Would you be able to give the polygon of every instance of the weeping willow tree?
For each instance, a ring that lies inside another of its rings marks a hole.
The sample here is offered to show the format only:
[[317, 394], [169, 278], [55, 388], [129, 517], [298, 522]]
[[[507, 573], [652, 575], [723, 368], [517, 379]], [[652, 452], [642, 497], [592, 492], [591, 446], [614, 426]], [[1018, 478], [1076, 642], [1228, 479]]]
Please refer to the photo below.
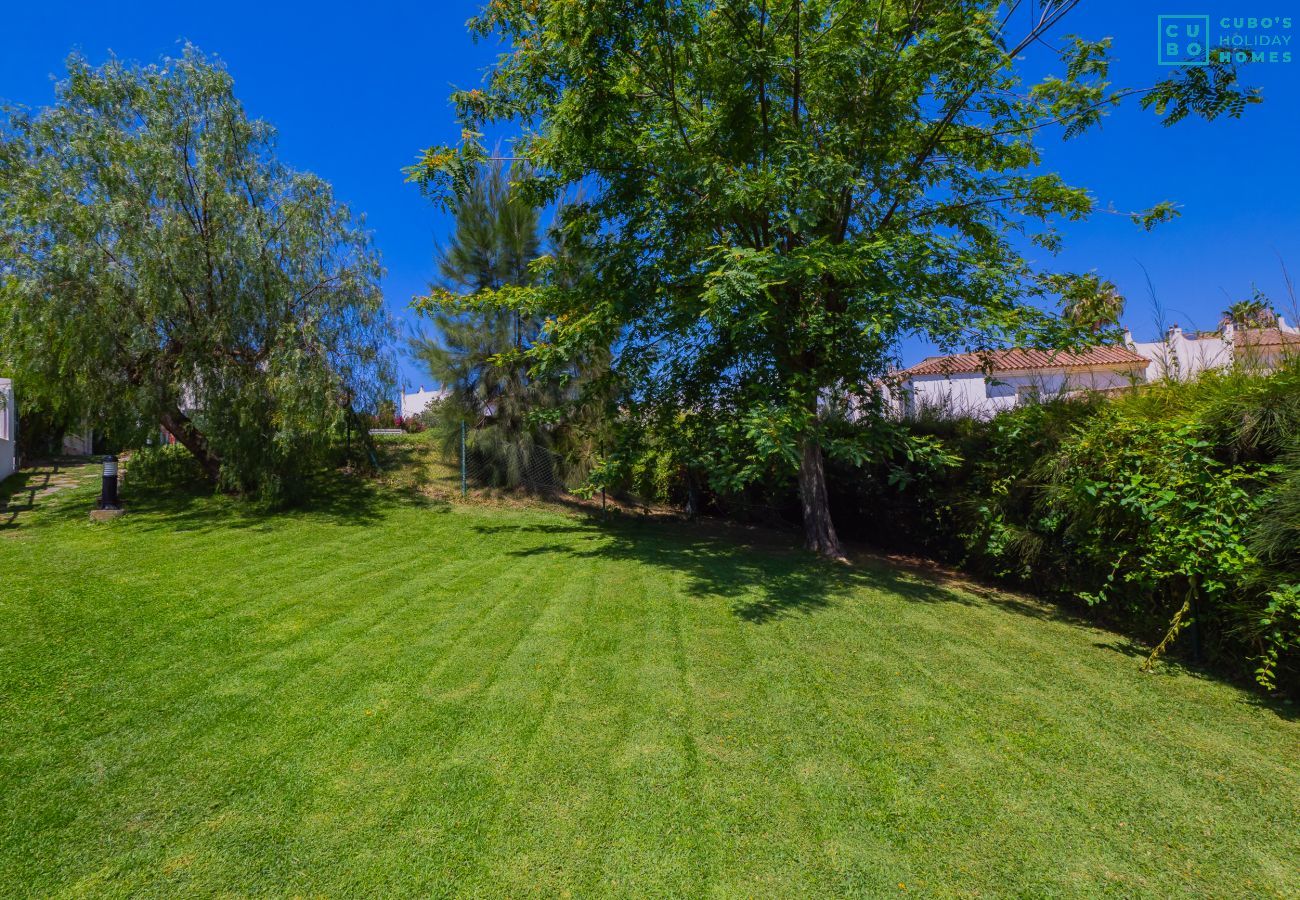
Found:
[[[513, 309], [443, 307], [429, 315], [436, 334], [431, 337], [421, 334], [412, 341], [412, 353], [450, 394], [438, 409], [437, 427], [449, 454], [458, 451], [462, 425], [466, 426], [468, 455], [475, 475], [492, 485], [536, 489], [553, 486], [563, 480], [558, 454], [576, 449], [558, 423], [559, 414], [574, 390], [576, 369], [537, 378], [520, 352], [529, 349], [545, 327], [545, 316]], [[448, 293], [469, 295], [485, 290], [531, 286], [535, 280], [533, 263], [542, 253], [540, 209], [512, 188], [511, 172], [500, 162], [480, 168], [466, 193], [455, 207], [456, 228], [449, 244], [439, 250], [440, 288]], [[571, 263], [556, 270], [568, 271], [575, 254], [557, 241], [552, 249]]]
[[50, 106], [36, 112], [13, 108], [0, 113], [0, 368], [13, 370], [26, 406], [65, 421], [92, 421], [97, 427], [161, 426], [175, 436], [213, 483], [233, 492], [290, 500], [346, 431], [353, 403], [368, 404], [391, 383], [385, 347], [392, 327], [382, 303], [380, 257], [362, 220], [335, 198], [328, 182], [291, 169], [278, 159], [273, 128], [249, 116], [234, 93], [234, 80], [221, 64], [188, 45], [180, 57], [145, 67], [112, 59], [97, 68], [75, 54]]

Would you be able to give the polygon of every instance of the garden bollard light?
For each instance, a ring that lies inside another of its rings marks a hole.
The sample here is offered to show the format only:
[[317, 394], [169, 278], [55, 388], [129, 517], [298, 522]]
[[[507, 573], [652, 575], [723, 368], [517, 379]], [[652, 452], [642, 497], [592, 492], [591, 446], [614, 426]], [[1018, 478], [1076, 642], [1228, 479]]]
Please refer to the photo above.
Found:
[[109, 455], [104, 458], [103, 462], [101, 495], [98, 508], [114, 510], [120, 508], [118, 496], [118, 460], [114, 455]]

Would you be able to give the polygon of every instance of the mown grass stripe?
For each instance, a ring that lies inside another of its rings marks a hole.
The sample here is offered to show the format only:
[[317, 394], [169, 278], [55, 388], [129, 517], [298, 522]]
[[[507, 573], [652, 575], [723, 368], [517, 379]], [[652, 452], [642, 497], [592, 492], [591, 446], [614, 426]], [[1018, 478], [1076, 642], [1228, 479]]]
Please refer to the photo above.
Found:
[[876, 896], [901, 892], [1035, 896], [1160, 896], [1176, 890], [1207, 897], [1300, 895], [1300, 723], [1283, 707], [1266, 707], [1232, 686], [1173, 669], [1158, 677], [1139, 677], [1122, 641], [1014, 598], [958, 590], [882, 566], [831, 567], [752, 532], [753, 547], [708, 526], [593, 520], [534, 507], [426, 507], [380, 491], [302, 514], [250, 517], [221, 499], [162, 498], [104, 529], [83, 522], [88, 489], [35, 512], [0, 543], [0, 892], [53, 896], [299, 895]]

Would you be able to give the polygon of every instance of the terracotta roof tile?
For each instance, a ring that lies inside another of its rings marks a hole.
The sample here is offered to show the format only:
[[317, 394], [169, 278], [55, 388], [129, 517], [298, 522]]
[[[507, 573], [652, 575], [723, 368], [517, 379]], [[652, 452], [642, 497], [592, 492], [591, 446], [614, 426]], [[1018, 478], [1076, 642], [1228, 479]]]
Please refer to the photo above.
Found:
[[1300, 345], [1300, 334], [1284, 332], [1277, 328], [1255, 329], [1240, 332], [1243, 346], [1264, 346]]
[[1018, 348], [967, 353], [928, 359], [900, 373], [906, 377], [930, 375], [968, 374], [986, 372], [1017, 372], [1052, 369], [1096, 367], [1122, 367], [1128, 369], [1148, 366], [1148, 359], [1123, 346], [1102, 346], [1088, 349], [1077, 353], [1063, 350], [1049, 351]]

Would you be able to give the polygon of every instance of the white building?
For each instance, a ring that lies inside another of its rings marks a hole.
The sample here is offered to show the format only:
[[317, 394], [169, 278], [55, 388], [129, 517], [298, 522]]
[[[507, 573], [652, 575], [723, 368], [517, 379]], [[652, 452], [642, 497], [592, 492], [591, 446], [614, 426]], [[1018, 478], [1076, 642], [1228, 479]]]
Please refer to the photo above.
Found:
[[1164, 380], [1187, 381], [1210, 369], [1226, 368], [1232, 365], [1232, 347], [1222, 331], [1185, 333], [1176, 325], [1169, 328], [1163, 340], [1148, 342], [1135, 342], [1130, 332], [1126, 332], [1126, 343], [1136, 351], [1150, 360], [1145, 380], [1149, 382]]
[[1276, 328], [1242, 329], [1226, 324], [1220, 332], [1187, 334], [1174, 325], [1160, 342], [1137, 342], [1127, 333], [1124, 346], [1100, 346], [1079, 352], [1014, 349], [931, 357], [888, 378], [888, 394], [899, 414], [910, 417], [929, 409], [948, 415], [986, 418], [1033, 398], [1049, 398], [1091, 391], [1109, 391], [1162, 380], [1191, 380], [1207, 370], [1236, 366], [1263, 371], [1274, 369], [1285, 356], [1300, 353], [1300, 329], [1290, 326], [1279, 316]]
[[421, 385], [415, 393], [403, 393], [401, 398], [400, 415], [403, 420], [417, 416], [424, 412], [432, 403], [444, 399], [449, 393], [446, 389], [427, 390]]
[[900, 414], [913, 417], [928, 409], [948, 415], [986, 418], [1030, 399], [1044, 399], [1085, 391], [1103, 391], [1124, 388], [1145, 380], [1150, 360], [1126, 347], [1111, 346], [1093, 348], [1080, 352], [1013, 349], [932, 357], [896, 375], [891, 393], [897, 400]]
[[1278, 328], [1238, 331], [1233, 338], [1234, 363], [1252, 370], [1268, 371], [1278, 367], [1282, 361], [1300, 355], [1300, 328], [1287, 326], [1283, 318], [1278, 317]]
[[11, 379], [0, 378], [0, 480], [4, 480], [16, 470], [16, 447], [18, 432], [18, 420], [17, 405]]
[[1193, 379], [1206, 370], [1227, 368], [1237, 364], [1247, 368], [1267, 370], [1274, 368], [1285, 354], [1300, 352], [1300, 329], [1289, 325], [1279, 315], [1276, 327], [1260, 329], [1240, 329], [1226, 322], [1220, 331], [1184, 333], [1177, 325], [1170, 328], [1163, 340], [1154, 342], [1134, 342], [1131, 334], [1125, 334], [1128, 345], [1151, 360], [1146, 381]]

